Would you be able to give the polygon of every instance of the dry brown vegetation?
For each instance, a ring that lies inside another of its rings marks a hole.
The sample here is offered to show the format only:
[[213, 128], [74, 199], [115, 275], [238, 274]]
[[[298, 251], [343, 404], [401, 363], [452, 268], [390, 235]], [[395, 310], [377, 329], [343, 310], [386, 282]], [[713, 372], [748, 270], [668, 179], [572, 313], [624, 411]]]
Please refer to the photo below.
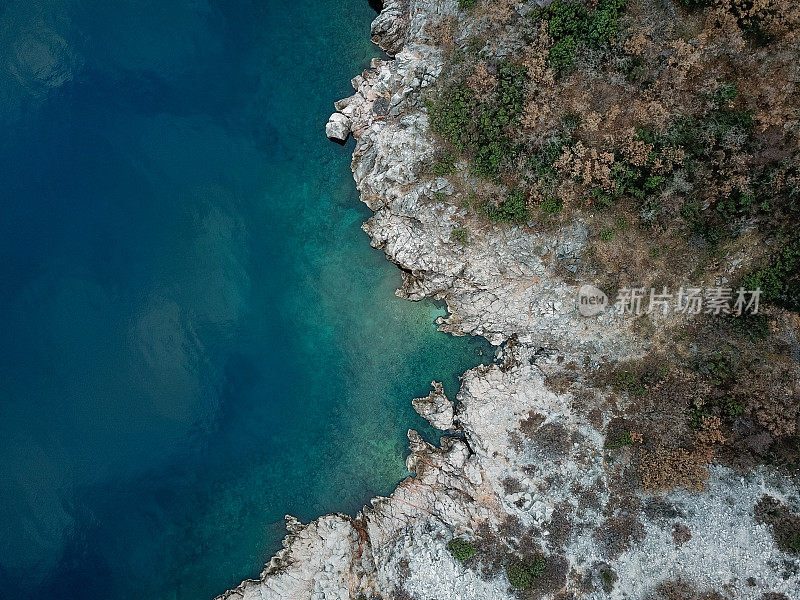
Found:
[[[747, 280], [773, 288], [764, 297], [774, 302], [755, 319], [697, 317], [690, 321], [652, 317], [637, 319], [637, 333], [651, 340], [651, 357], [601, 369], [589, 391], [576, 373], [564, 371], [548, 377], [547, 386], [559, 393], [572, 392], [593, 423], [603, 423], [603, 410], [621, 418], [624, 428], [608, 434], [614, 448], [629, 445], [639, 484], [652, 491], [702, 487], [712, 459], [743, 469], [767, 460], [782, 465], [800, 465], [800, 341], [800, 161], [800, 5], [790, 0], [700, 0], [692, 10], [678, 0], [576, 0], [578, 18], [566, 10], [567, 26], [554, 17], [567, 0], [539, 12], [519, 1], [479, 2], [444, 27], [443, 45], [451, 57], [428, 106], [432, 127], [442, 137], [437, 175], [446, 176], [456, 188], [455, 201], [469, 210], [471, 223], [483, 221], [530, 223], [545, 229], [580, 220], [590, 226], [591, 238], [573, 280], [597, 283], [612, 297], [620, 287], [677, 287], [726, 280], [732, 288]], [[592, 30], [603, 42], [580, 42], [564, 54], [564, 27], [596, 27], [589, 17], [597, 10], [609, 10], [614, 26]], [[521, 428], [548, 440], [547, 451], [559, 452], [558, 431], [542, 432], [533, 414]]]
[[[522, 2], [481, 2], [461, 18], [480, 23], [478, 35], [458, 40], [441, 87], [464, 82], [479, 103], [488, 104], [496, 90], [497, 64], [508, 60], [525, 69], [527, 80], [520, 112], [503, 131], [514, 151], [498, 150], [499, 170], [493, 178], [495, 187], [475, 187], [474, 179], [451, 175], [465, 205], [480, 213], [484, 207], [499, 220], [523, 219], [520, 211], [498, 212], [510, 192], [523, 195], [529, 218], [548, 224], [571, 221], [578, 215], [592, 225], [596, 241], [587, 254], [579, 276], [593, 277], [610, 271], [609, 286], [671, 284], [714, 278], [725, 268], [728, 278], [741, 278], [764, 258], [764, 239], [775, 234], [786, 215], [761, 197], [767, 189], [777, 196], [799, 188], [800, 74], [797, 58], [799, 12], [796, 4], [787, 0], [718, 0], [703, 10], [688, 10], [679, 1], [628, 0], [609, 45], [595, 49], [577, 45], [574, 68], [565, 73], [554, 70], [551, 53], [558, 40], [550, 36], [548, 19], [519, 17], [531, 8]], [[737, 256], [736, 267], [716, 260], [725, 256]], [[591, 11], [599, 2], [583, 2]], [[702, 148], [689, 148], [700, 137]]]
[[630, 362], [606, 364], [596, 373], [591, 384], [607, 399], [606, 411], [619, 415], [607, 425], [606, 446], [609, 453], [630, 445], [630, 459], [635, 466], [639, 484], [649, 492], [660, 493], [679, 487], [700, 490], [707, 479], [709, 462], [721, 462], [745, 471], [757, 463], [767, 462], [786, 467], [794, 474], [800, 461], [800, 444], [796, 436], [800, 419], [800, 366], [792, 356], [797, 330], [787, 326], [793, 319], [785, 319], [783, 310], [751, 321], [709, 321], [681, 331], [682, 335], [659, 346], [661, 351]]
[[646, 600], [724, 600], [724, 596], [714, 591], [706, 592], [701, 592], [692, 584], [678, 580], [660, 584], [657, 588], [655, 593]]

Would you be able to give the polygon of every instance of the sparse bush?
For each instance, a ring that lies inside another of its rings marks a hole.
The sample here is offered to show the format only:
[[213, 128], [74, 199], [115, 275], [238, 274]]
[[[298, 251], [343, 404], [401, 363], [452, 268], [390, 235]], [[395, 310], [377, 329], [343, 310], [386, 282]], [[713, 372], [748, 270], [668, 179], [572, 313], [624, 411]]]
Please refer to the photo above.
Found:
[[468, 229], [464, 227], [460, 227], [455, 229], [451, 233], [451, 240], [452, 240], [462, 245], [466, 245], [468, 242]]
[[765, 495], [756, 506], [754, 513], [757, 520], [769, 526], [776, 544], [782, 551], [792, 554], [800, 555], [800, 515], [791, 512], [788, 507], [773, 497]]
[[639, 461], [638, 468], [640, 482], [643, 488], [649, 492], [663, 492], [670, 491], [678, 487], [699, 491], [703, 489], [708, 476], [708, 463], [712, 456], [711, 452], [704, 448], [692, 449], [688, 450], [683, 448], [673, 449], [659, 448], [651, 452], [642, 451]]
[[680, 3], [687, 7], [691, 9], [704, 7], [710, 5], [712, 0], [680, 0]]
[[654, 594], [648, 597], [647, 600], [725, 600], [725, 597], [714, 591], [700, 592], [694, 585], [678, 580], [678, 581], [660, 583]]

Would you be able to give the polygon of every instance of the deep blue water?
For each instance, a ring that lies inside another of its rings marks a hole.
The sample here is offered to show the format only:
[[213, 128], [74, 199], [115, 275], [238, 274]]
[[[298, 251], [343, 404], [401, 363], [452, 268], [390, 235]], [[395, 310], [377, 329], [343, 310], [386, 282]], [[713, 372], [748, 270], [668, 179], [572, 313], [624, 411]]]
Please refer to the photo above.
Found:
[[444, 309], [429, 303], [408, 303], [393, 297], [400, 276], [358, 228], [368, 214], [358, 200], [349, 170], [351, 148], [328, 143], [322, 132], [333, 101], [350, 93], [349, 81], [378, 51], [369, 42], [369, 21], [375, 16], [366, 0], [5, 0], [0, 3], [0, 543], [0, 598], [207, 599], [259, 571], [284, 534], [283, 515], [289, 511], [306, 521], [328, 511], [355, 512], [372, 494], [388, 493], [404, 474], [405, 429], [427, 429], [410, 408], [411, 397], [425, 394], [432, 379], [443, 379], [449, 392], [457, 390], [457, 373], [489, 359], [489, 348], [475, 340], [451, 338], [435, 331], [434, 320]]

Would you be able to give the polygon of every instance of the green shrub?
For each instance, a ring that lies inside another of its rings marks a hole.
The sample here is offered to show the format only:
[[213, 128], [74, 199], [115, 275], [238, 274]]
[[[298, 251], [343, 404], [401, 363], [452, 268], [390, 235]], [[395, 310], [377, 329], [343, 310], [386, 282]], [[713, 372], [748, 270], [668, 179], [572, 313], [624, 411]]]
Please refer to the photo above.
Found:
[[744, 413], [745, 407], [743, 403], [727, 397], [718, 402], [721, 408], [724, 416], [731, 417], [731, 418], [736, 417]]
[[472, 544], [465, 540], [458, 538], [454, 538], [447, 543], [447, 549], [451, 554], [455, 558], [461, 562], [475, 555], [476, 554], [476, 550]]
[[713, 416], [717, 416], [725, 420], [733, 419], [744, 413], [745, 405], [741, 402], [728, 397], [720, 399], [707, 399], [705, 405], [698, 407], [692, 407], [690, 410], [690, 427], [695, 430], [702, 430], [705, 418]]
[[655, 171], [659, 155], [671, 147], [671, 143], [663, 136], [658, 136], [647, 130], [640, 129], [637, 135], [638, 139], [655, 147], [644, 165], [635, 165], [631, 163], [620, 153], [616, 153], [614, 165], [611, 170], [610, 178], [614, 183], [613, 190], [609, 192], [599, 187], [595, 187], [590, 190], [593, 207], [598, 210], [603, 210], [612, 206], [621, 198], [629, 197], [639, 202], [641, 223], [651, 226], [661, 212], [661, 207], [656, 198], [667, 182], [667, 176]]
[[733, 378], [733, 367], [728, 359], [722, 351], [717, 351], [702, 357], [698, 360], [697, 367], [698, 371], [709, 378], [712, 385], [719, 386], [727, 383]]
[[531, 19], [547, 21], [548, 34], [553, 42], [548, 59], [549, 65], [555, 72], [560, 74], [571, 70], [574, 65], [576, 51], [580, 45], [595, 49], [606, 49], [617, 34], [619, 29], [618, 22], [620, 14], [625, 6], [625, 0], [600, 0], [594, 10], [590, 12], [582, 3], [566, 0], [556, 0], [548, 6], [530, 12]]
[[496, 92], [498, 105], [495, 117], [499, 119], [501, 127], [511, 124], [522, 112], [524, 108], [525, 92], [525, 86], [528, 80], [527, 68], [509, 61], [504, 61], [499, 65], [497, 73], [497, 88]]
[[785, 545], [787, 551], [794, 554], [800, 554], [800, 531], [797, 531], [792, 535], [787, 538]]
[[723, 82], [717, 89], [712, 96], [712, 99], [715, 104], [720, 107], [734, 100], [738, 97], [738, 91], [735, 85], [736, 84]]
[[769, 322], [763, 314], [744, 313], [740, 316], [735, 318], [730, 321], [739, 334], [743, 334], [753, 340], [761, 340], [766, 339], [769, 335], [770, 329]]
[[542, 202], [540, 206], [543, 213], [547, 215], [551, 215], [560, 213], [563, 208], [563, 202], [561, 199], [553, 197], [546, 197]]
[[618, 579], [618, 575], [614, 571], [609, 568], [603, 568], [600, 572], [601, 579], [603, 590], [607, 593], [611, 593], [613, 590], [615, 584]]
[[458, 0], [458, 5], [460, 10], [465, 10], [471, 8], [476, 4], [477, 0]]
[[431, 129], [439, 133], [456, 147], [459, 151], [463, 151], [472, 144], [474, 120], [473, 115], [476, 105], [476, 101], [474, 93], [464, 85], [458, 84], [446, 87], [436, 99], [427, 101], [427, 105]]
[[712, 416], [712, 413], [704, 406], [700, 407], [692, 407], [690, 410], [689, 424], [691, 428], [698, 431], [703, 428], [704, 419], [707, 417]]
[[455, 172], [455, 164], [457, 157], [449, 153], [445, 153], [434, 165], [432, 170], [434, 174], [440, 177], [446, 176]]
[[593, 208], [600, 210], [604, 210], [614, 205], [614, 196], [611, 194], [598, 187], [593, 187], [590, 193], [593, 201]]
[[505, 201], [498, 205], [487, 203], [483, 209], [492, 222], [513, 223], [523, 223], [528, 221], [530, 217], [528, 212], [527, 205], [524, 194], [521, 189], [514, 189]]
[[751, 273], [745, 277], [742, 284], [744, 288], [750, 290], [761, 289], [763, 299], [770, 301], [794, 311], [800, 311], [800, 237], [787, 244], [773, 260], [769, 266]]
[[563, 152], [564, 147], [572, 146], [573, 142], [570, 136], [566, 135], [559, 135], [546, 141], [540, 146], [534, 149], [526, 162], [526, 167], [529, 173], [529, 176], [536, 180], [540, 189], [554, 191], [560, 176], [554, 165]]
[[633, 440], [631, 436], [630, 432], [626, 432], [613, 438], [607, 440], [604, 446], [607, 449], [617, 449], [629, 446], [633, 444]]
[[614, 239], [615, 232], [613, 228], [608, 228], [601, 231], [600, 235], [600, 239], [605, 242], [609, 242]]
[[704, 114], [702, 117], [686, 116], [677, 119], [665, 136], [671, 143], [682, 146], [690, 158], [703, 161], [722, 148], [722, 144], [730, 137], [737, 134], [745, 138], [745, 144], [751, 143], [754, 126], [753, 111], [731, 109], [718, 106]]
[[451, 233], [451, 240], [452, 240], [462, 245], [466, 245], [468, 242], [468, 229], [464, 227], [460, 227], [455, 229]]
[[639, 200], [643, 200], [661, 188], [666, 181], [666, 176], [652, 174], [650, 169], [654, 161], [650, 160], [650, 164], [643, 166], [635, 166], [624, 160], [618, 160], [612, 169], [611, 177], [616, 183], [614, 194], [619, 197], [629, 195]]
[[645, 73], [645, 65], [641, 58], [633, 56], [635, 57], [626, 57], [620, 60], [618, 63], [620, 71], [624, 74], [627, 82], [632, 84], [640, 81]]
[[506, 572], [511, 586], [517, 589], [528, 589], [542, 574], [546, 566], [546, 558], [539, 556], [528, 560], [514, 560], [506, 564]]
[[575, 113], [568, 113], [563, 115], [561, 119], [561, 124], [564, 131], [566, 135], [570, 136], [577, 130], [580, 125], [582, 120], [580, 115]]
[[528, 80], [526, 68], [507, 61], [498, 67], [496, 88], [494, 98], [486, 102], [479, 102], [472, 91], [463, 84], [452, 84], [444, 88], [438, 96], [426, 102], [431, 128], [453, 144], [457, 151], [471, 159], [469, 169], [472, 174], [491, 179], [497, 179], [501, 171], [509, 166], [518, 154], [519, 150], [505, 132], [518, 121], [523, 109], [526, 84]]
[[755, 195], [749, 192], [744, 192], [738, 188], [733, 190], [730, 196], [719, 201], [715, 204], [715, 209], [726, 222], [738, 218], [749, 215], [755, 208]]
[[635, 396], [646, 396], [649, 392], [649, 387], [659, 381], [662, 377], [663, 373], [652, 370], [634, 368], [634, 371], [625, 370], [617, 371], [614, 375], [612, 382], [613, 389], [618, 392], [626, 392], [630, 395]]

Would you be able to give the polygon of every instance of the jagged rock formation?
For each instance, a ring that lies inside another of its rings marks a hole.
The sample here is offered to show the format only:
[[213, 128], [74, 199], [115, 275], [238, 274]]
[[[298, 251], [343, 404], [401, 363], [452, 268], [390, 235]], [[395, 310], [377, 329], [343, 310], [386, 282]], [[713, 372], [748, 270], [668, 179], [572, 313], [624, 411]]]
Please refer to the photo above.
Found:
[[453, 429], [454, 425], [454, 409], [453, 405], [444, 393], [442, 383], [433, 381], [432, 384], [433, 390], [426, 398], [417, 398], [412, 401], [412, 405], [416, 412], [430, 423], [435, 428], [445, 431]]
[[[450, 312], [440, 329], [456, 334], [482, 335], [495, 344], [507, 342], [502, 363], [466, 372], [455, 410], [436, 383], [429, 397], [413, 401], [418, 411], [440, 430], [458, 429], [458, 436], [442, 436], [438, 449], [410, 430], [409, 476], [388, 498], [377, 498], [355, 518], [331, 514], [304, 526], [288, 518], [289, 537], [261, 575], [224, 594], [221, 599], [338, 600], [364, 598], [496, 600], [516, 597], [503, 568], [515, 555], [546, 555], [548, 564], [532, 598], [646, 599], [660, 582], [680, 578], [703, 592], [712, 590], [745, 600], [759, 600], [766, 592], [800, 598], [800, 574], [786, 567], [791, 557], [777, 548], [766, 526], [756, 521], [752, 511], [765, 492], [789, 504], [798, 502], [795, 492], [761, 468], [742, 478], [725, 467], [712, 467], [706, 493], [673, 492], [660, 498], [644, 494], [629, 483], [621, 466], [609, 461], [604, 449], [608, 415], [597, 408], [601, 399], [581, 389], [585, 367], [592, 368], [602, 357], [621, 358], [638, 352], [649, 343], [610, 311], [591, 318], [581, 316], [575, 303], [579, 284], [569, 284], [561, 274], [578, 259], [587, 234], [581, 223], [544, 234], [524, 228], [477, 224], [468, 245], [453, 244], [451, 234], [463, 214], [455, 203], [435, 202], [435, 195], [455, 193], [447, 179], [423, 175], [434, 152], [419, 92], [433, 83], [443, 67], [441, 52], [430, 42], [440, 21], [458, 10], [455, 0], [389, 0], [372, 27], [373, 39], [395, 59], [373, 61], [370, 68], [352, 81], [356, 94], [335, 104], [357, 140], [352, 167], [361, 198], [375, 213], [364, 226], [373, 243], [403, 269], [403, 285], [398, 294], [413, 301], [429, 295], [446, 300]], [[459, 562], [446, 549], [447, 542], [457, 536], [471, 539], [482, 555]], [[549, 380], [566, 375], [574, 385], [557, 388]]]
[[380, 14], [373, 22], [371, 28], [373, 42], [377, 44], [391, 56], [396, 55], [405, 46], [409, 11], [409, 0], [387, 0], [384, 4]]

